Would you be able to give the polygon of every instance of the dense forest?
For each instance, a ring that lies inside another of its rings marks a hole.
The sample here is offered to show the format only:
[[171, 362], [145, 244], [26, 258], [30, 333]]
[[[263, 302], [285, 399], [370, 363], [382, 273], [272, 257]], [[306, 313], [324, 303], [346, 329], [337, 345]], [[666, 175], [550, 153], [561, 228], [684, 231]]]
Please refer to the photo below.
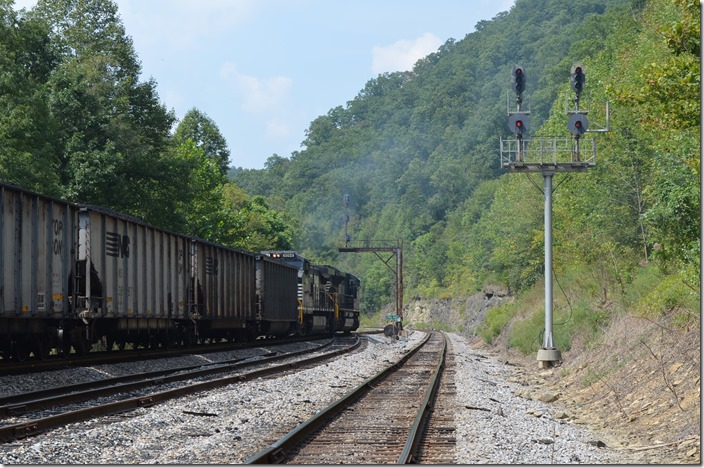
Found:
[[[560, 348], [569, 347], [571, 329], [598, 330], [612, 315], [624, 310], [642, 314], [676, 314], [684, 322], [700, 314], [700, 6], [697, 0], [586, 0], [572, 4], [557, 0], [517, 0], [511, 10], [476, 25], [476, 30], [460, 40], [449, 39], [438, 51], [418, 61], [411, 71], [383, 74], [369, 80], [356, 97], [311, 121], [300, 150], [287, 157], [273, 154], [262, 171], [228, 167], [229, 150], [215, 122], [195, 108], [180, 121], [159, 101], [154, 80], [140, 81], [140, 62], [111, 0], [41, 0], [31, 11], [14, 12], [11, 0], [0, 0], [0, 180], [60, 198], [102, 205], [143, 218], [152, 224], [247, 250], [294, 248], [315, 261], [336, 264], [362, 277], [365, 313], [374, 315], [392, 300], [393, 274], [373, 256], [337, 253], [346, 226], [353, 240], [402, 240], [406, 297], [451, 297], [471, 294], [489, 284], [501, 285], [526, 302], [543, 278], [543, 198], [541, 176], [508, 174], [499, 164], [499, 140], [511, 137], [507, 124], [512, 66], [519, 63], [527, 70], [526, 105], [531, 113], [531, 130], [535, 135], [569, 137], [565, 107], [571, 64], [584, 64], [591, 122], [605, 123], [604, 103], [611, 102], [610, 132], [598, 135], [597, 164], [588, 174], [557, 174], [554, 195], [554, 273], [561, 290], [555, 314], [572, 316], [571, 326], [555, 329]], [[489, 341], [519, 309], [520, 300], [494, 311], [488, 318], [484, 334]]]

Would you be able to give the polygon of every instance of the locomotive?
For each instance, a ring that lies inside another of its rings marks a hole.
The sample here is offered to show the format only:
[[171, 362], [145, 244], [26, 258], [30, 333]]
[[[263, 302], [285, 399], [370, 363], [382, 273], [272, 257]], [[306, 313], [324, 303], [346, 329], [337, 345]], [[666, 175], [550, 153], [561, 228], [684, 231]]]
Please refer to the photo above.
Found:
[[354, 275], [342, 272], [334, 267], [326, 265], [320, 266], [311, 265], [309, 261], [293, 251], [262, 251], [264, 255], [284, 262], [296, 268], [298, 272], [298, 301], [301, 312], [301, 322], [305, 334], [315, 334], [322, 333], [328, 330], [336, 330], [348, 333], [355, 330], [359, 327], [359, 297], [360, 280]]
[[44, 359], [55, 349], [61, 354], [88, 352], [95, 343], [101, 342], [107, 350], [124, 349], [126, 345], [149, 347], [187, 346], [208, 340], [250, 341], [260, 337], [325, 334], [355, 331], [359, 325], [359, 278], [328, 266], [316, 266], [293, 251], [250, 253], [154, 227], [138, 219], [99, 207], [66, 202], [0, 182], [0, 358], [22, 360], [32, 355]]

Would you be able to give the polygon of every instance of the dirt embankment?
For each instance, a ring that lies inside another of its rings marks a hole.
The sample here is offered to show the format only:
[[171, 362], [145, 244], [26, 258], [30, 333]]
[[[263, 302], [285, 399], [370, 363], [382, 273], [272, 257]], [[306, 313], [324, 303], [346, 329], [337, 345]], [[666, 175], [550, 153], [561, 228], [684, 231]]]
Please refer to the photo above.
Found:
[[[549, 401], [563, 410], [566, 417], [591, 429], [609, 447], [623, 451], [625, 459], [637, 463], [672, 464], [701, 464], [701, 394], [701, 333], [699, 320], [694, 319], [688, 327], [673, 326], [666, 317], [655, 320], [626, 316], [618, 318], [606, 329], [600, 343], [586, 346], [577, 338], [569, 351], [562, 350], [563, 363], [553, 369], [540, 369], [535, 355], [525, 356], [508, 348], [506, 337], [501, 336], [491, 345], [484, 344], [470, 324], [479, 323], [486, 314], [488, 300], [484, 294], [462, 301], [446, 301], [442, 308], [437, 302], [415, 306], [417, 311], [427, 309], [430, 319], [424, 323], [433, 323], [433, 318], [446, 320], [455, 331], [464, 325], [464, 334], [472, 339], [473, 344], [515, 366], [515, 381], [524, 386], [523, 396]], [[464, 306], [470, 304], [479, 305], [477, 311], [451, 312], [458, 304]]]

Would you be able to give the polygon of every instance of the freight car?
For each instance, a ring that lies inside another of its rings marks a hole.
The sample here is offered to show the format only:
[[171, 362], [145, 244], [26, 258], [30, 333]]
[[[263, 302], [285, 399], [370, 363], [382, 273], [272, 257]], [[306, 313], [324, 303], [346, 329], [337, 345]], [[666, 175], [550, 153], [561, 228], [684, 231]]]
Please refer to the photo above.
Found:
[[31, 193], [3, 183], [0, 188], [0, 260], [2, 266], [0, 273], [0, 352], [4, 358], [12, 355], [22, 360], [31, 352], [40, 357], [47, 356], [57, 339], [63, 336], [65, 320], [69, 317], [70, 303], [69, 277], [73, 262], [73, 247], [76, 242], [75, 222], [78, 209], [76, 205]]
[[[0, 182], [0, 261], [0, 358], [23, 360], [32, 354], [39, 358], [47, 357], [54, 348], [60, 353], [86, 353], [95, 343], [102, 342], [107, 350], [122, 349], [127, 345], [149, 347], [187, 346], [208, 340], [248, 341], [263, 336], [277, 337], [298, 334], [328, 333], [356, 329], [359, 321], [352, 318], [358, 306], [357, 293], [360, 280], [328, 267], [309, 267], [320, 272], [317, 284], [323, 285], [318, 299], [331, 298], [317, 313], [319, 317], [310, 322], [326, 326], [308, 326], [298, 297], [300, 269], [268, 255], [248, 253], [151, 226], [138, 219], [97, 207], [70, 203], [44, 196]], [[339, 285], [338, 277], [345, 277], [345, 285]]]
[[341, 271], [331, 266], [314, 266], [306, 259], [293, 251], [265, 251], [261, 253], [287, 263], [298, 269], [298, 299], [302, 325], [306, 334], [313, 334], [334, 331], [342, 331], [346, 333], [356, 330], [359, 326], [359, 296], [360, 280], [355, 276]]

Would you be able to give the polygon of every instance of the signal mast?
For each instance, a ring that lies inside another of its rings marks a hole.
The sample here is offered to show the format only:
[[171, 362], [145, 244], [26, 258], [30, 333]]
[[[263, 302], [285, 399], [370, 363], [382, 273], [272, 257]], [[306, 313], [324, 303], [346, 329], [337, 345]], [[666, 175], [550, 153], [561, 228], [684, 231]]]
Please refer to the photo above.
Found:
[[574, 64], [570, 71], [570, 85], [575, 94], [573, 99], [574, 109], [570, 110], [566, 107], [566, 112], [569, 116], [567, 127], [574, 139], [559, 137], [541, 137], [527, 138], [530, 112], [522, 109], [523, 96], [526, 86], [526, 73], [524, 67], [517, 65], [513, 66], [511, 84], [516, 96], [516, 111], [508, 111], [508, 126], [516, 139], [501, 139], [501, 167], [507, 169], [511, 173], [538, 173], [544, 176], [544, 228], [545, 250], [544, 268], [545, 284], [545, 325], [542, 345], [537, 354], [537, 360], [541, 368], [551, 367], [562, 361], [561, 352], [555, 345], [553, 331], [552, 201], [553, 185], [553, 176], [557, 173], [586, 172], [596, 164], [596, 138], [592, 139], [591, 151], [586, 154], [580, 151], [580, 142], [586, 132], [609, 132], [609, 106], [606, 102], [606, 128], [589, 131], [588, 110], [581, 107], [580, 103], [586, 80], [584, 68], [581, 64]]

